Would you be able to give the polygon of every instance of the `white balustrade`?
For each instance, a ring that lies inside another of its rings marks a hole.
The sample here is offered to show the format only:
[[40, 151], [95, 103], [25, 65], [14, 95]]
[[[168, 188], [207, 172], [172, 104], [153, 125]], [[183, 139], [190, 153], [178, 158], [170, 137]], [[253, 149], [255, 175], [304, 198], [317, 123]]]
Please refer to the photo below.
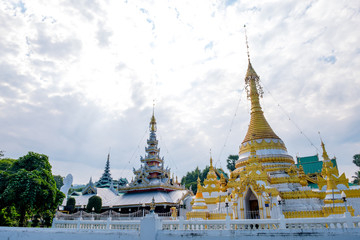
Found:
[[[171, 230], [169, 231], [180, 230], [192, 231], [201, 230], [233, 230], [237, 231], [248, 230], [266, 230], [289, 229], [335, 229], [356, 228], [360, 228], [360, 217], [353, 217], [348, 213], [346, 213], [342, 216], [322, 218], [291, 218], [287, 219], [283, 218], [277, 219], [238, 219], [232, 220], [228, 218], [225, 220], [207, 220], [199, 219], [185, 220], [181, 217], [175, 220], [160, 218], [160, 230]], [[106, 220], [90, 220], [79, 218], [75, 220], [60, 219], [56, 218], [53, 221], [53, 228], [82, 229], [95, 229], [100, 230], [104, 229], [123, 230], [134, 230], [139, 231], [142, 219], [134, 220], [116, 220], [109, 218]]]

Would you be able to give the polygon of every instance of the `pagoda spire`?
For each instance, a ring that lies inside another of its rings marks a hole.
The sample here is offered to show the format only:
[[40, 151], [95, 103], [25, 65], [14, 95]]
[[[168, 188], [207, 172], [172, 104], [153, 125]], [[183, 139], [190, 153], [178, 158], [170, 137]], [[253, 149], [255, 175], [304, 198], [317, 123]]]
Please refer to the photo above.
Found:
[[103, 175], [102, 176], [98, 182], [96, 184], [97, 187], [104, 187], [109, 188], [113, 180], [111, 176], [110, 169], [110, 150], [107, 156], [107, 159]]
[[210, 150], [210, 164], [209, 171], [212, 171], [213, 169], [213, 161], [211, 152], [211, 148]]
[[268, 123], [264, 116], [260, 103], [260, 98], [263, 94], [263, 90], [260, 84], [260, 79], [252, 66], [250, 59], [249, 48], [246, 32], [246, 27], [245, 29], [245, 33], [247, 49], [248, 61], [248, 67], [247, 72], [245, 78], [245, 87], [247, 92], [247, 96], [251, 103], [251, 118], [247, 133], [243, 141], [243, 143], [253, 140], [260, 139], [270, 138], [275, 139], [280, 139], [274, 132]]
[[140, 160], [143, 164], [140, 168], [136, 170], [134, 169], [135, 178], [126, 186], [118, 189], [121, 192], [135, 192], [148, 191], [156, 189], [160, 191], [171, 191], [175, 190], [184, 189], [183, 187], [175, 184], [175, 180], [174, 173], [171, 178], [170, 168], [164, 166], [164, 157], [160, 157], [160, 149], [158, 146], [158, 141], [156, 135], [157, 127], [157, 123], [155, 117], [154, 111], [155, 103], [153, 106], [153, 112], [150, 120], [149, 127], [149, 137], [147, 140], [147, 145], [145, 148], [146, 153], [144, 157], [140, 156]]
[[153, 112], [150, 123], [149, 128], [151, 132], [156, 132], [157, 130], [156, 121], [154, 113], [155, 103], [153, 103]]

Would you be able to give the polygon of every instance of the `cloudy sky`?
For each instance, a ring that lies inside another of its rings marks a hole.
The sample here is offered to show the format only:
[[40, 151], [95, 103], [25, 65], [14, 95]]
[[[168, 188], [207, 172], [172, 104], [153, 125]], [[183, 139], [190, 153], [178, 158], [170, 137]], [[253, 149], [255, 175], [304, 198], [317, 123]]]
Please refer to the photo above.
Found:
[[320, 154], [319, 130], [330, 156], [336, 156], [342, 172], [350, 179], [356, 169], [351, 157], [360, 151], [360, 30], [360, 2], [335, 0], [303, 1], [211, 1], [207, 0], [131, 1], [95, 1], [75, 0], [53, 1], [6, 1], [0, 0], [0, 149], [4, 151], [6, 157], [17, 158], [33, 151], [48, 155], [55, 174], [73, 174], [75, 183], [86, 183], [90, 177], [98, 181], [103, 171], [107, 154], [111, 151], [111, 173], [114, 178], [132, 177], [132, 168], [140, 167], [139, 156], [143, 155], [154, 98], [156, 103], [155, 112], [158, 123], [159, 146], [167, 164], [179, 178], [197, 166], [203, 168], [208, 164], [210, 147], [216, 166], [226, 168], [226, 159], [229, 154], [236, 154], [246, 133], [249, 120], [249, 103], [243, 90], [247, 63], [246, 48], [243, 25], [247, 25], [251, 61], [261, 80], [265, 91], [262, 103], [266, 118], [278, 136], [282, 138], [293, 157]]

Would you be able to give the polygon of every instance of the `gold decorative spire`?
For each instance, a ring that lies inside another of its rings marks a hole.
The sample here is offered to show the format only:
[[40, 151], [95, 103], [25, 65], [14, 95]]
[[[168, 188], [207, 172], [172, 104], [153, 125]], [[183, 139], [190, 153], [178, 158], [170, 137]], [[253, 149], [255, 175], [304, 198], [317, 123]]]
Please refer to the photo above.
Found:
[[212, 171], [213, 169], [213, 161], [211, 153], [211, 148], [210, 150], [210, 166], [209, 171]]
[[325, 145], [321, 139], [321, 145], [323, 152], [322, 156], [324, 160], [330, 160], [330, 159], [326, 151], [325, 146]]
[[[260, 103], [260, 97], [262, 97], [263, 92], [262, 88], [260, 84], [260, 79], [259, 77], [253, 68], [250, 59], [249, 49], [247, 41], [247, 35], [246, 37], [246, 41], [248, 53], [248, 67], [245, 79], [245, 84], [247, 95], [251, 102], [251, 118], [249, 127], [243, 143], [246, 142], [257, 139], [271, 138], [276, 139], [280, 139], [274, 132], [266, 120], [263, 113]], [[246, 29], [245, 32], [246, 35]]]
[[200, 182], [200, 178], [198, 176], [197, 183], [197, 193], [201, 193], [202, 192], [201, 189], [202, 187]]
[[153, 114], [151, 118], [150, 125], [150, 131], [152, 132], [156, 132], [157, 128], [156, 127], [156, 120], [154, 115], [154, 111], [155, 103], [153, 103]]

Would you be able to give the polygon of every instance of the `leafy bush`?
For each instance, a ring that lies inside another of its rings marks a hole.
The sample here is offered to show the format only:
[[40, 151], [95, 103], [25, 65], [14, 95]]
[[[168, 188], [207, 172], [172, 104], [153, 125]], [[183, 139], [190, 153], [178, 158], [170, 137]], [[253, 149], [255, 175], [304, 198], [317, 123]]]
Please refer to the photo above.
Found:
[[100, 213], [102, 208], [102, 199], [98, 196], [93, 196], [89, 198], [88, 203], [86, 208], [87, 210], [87, 212], [92, 212], [93, 207], [96, 213]]
[[69, 213], [73, 213], [73, 212], [75, 208], [76, 202], [75, 198], [71, 197], [69, 198], [68, 199], [66, 205], [65, 210], [71, 212]]

